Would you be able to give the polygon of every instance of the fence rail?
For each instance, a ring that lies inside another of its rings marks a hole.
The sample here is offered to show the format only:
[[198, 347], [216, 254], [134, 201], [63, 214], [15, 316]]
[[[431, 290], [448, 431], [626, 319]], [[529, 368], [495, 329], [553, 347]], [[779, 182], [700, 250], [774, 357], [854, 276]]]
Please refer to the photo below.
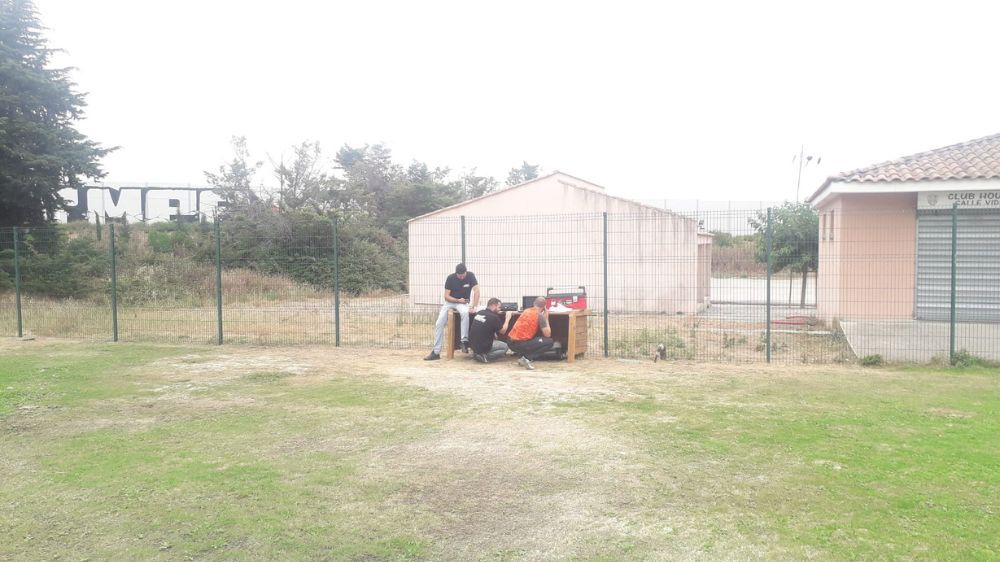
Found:
[[[997, 254], [975, 244], [1000, 244], [1000, 220], [970, 218], [954, 208], [946, 212], [950, 229], [938, 217], [917, 218], [913, 211], [856, 213], [849, 218], [830, 213], [797, 216], [784, 208], [713, 212], [694, 217], [660, 211], [637, 214], [590, 213], [541, 216], [432, 218], [410, 222], [406, 264], [383, 256], [349, 225], [323, 219], [284, 229], [236, 219], [204, 224], [78, 224], [0, 229], [0, 335], [90, 338], [105, 340], [275, 344], [320, 344], [393, 348], [429, 347], [445, 278], [461, 260], [477, 275], [482, 289], [481, 306], [493, 295], [518, 304], [524, 296], [544, 295], [549, 287], [584, 286], [589, 300], [588, 335], [592, 352], [611, 357], [649, 359], [660, 344], [673, 359], [752, 362], [848, 362], [880, 356], [889, 361], [955, 360], [971, 356], [1000, 361], [1000, 265]], [[708, 234], [700, 226], [725, 222], [728, 231]], [[939, 320], [940, 299], [947, 298], [947, 320]]]

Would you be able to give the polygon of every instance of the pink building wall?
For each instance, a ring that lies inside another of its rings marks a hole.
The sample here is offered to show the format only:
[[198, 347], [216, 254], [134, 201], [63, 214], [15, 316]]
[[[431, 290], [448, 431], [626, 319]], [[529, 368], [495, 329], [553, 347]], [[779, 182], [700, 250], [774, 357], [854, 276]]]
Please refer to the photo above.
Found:
[[913, 317], [916, 273], [916, 222], [917, 194], [911, 193], [843, 194], [832, 199], [820, 208], [818, 307], [818, 315], [824, 319], [907, 319]]
[[460, 216], [466, 216], [466, 264], [478, 276], [484, 298], [494, 295], [506, 301], [520, 302], [522, 295], [542, 295], [548, 287], [585, 285], [592, 310], [603, 305], [603, 212], [608, 212], [609, 280], [609, 307], [615, 311], [694, 313], [703, 305], [704, 284], [700, 279], [698, 226], [693, 219], [607, 195], [603, 188], [564, 174], [556, 173], [530, 183], [449, 208], [409, 222], [409, 290], [411, 304], [440, 304], [444, 280], [461, 257]]

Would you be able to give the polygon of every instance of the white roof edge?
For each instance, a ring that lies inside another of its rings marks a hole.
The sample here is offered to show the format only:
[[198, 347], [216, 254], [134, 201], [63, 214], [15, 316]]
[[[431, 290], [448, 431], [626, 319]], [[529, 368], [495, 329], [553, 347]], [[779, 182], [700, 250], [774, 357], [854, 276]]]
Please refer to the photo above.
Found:
[[994, 189], [1000, 188], [1000, 178], [982, 179], [912, 180], [885, 182], [864, 182], [833, 180], [826, 183], [824, 187], [806, 201], [814, 207], [821, 207], [831, 196], [845, 194], [888, 193], [902, 193], [940, 191], [975, 190]]
[[525, 182], [511, 186], [507, 186], [492, 192], [429, 212], [419, 216], [411, 218], [406, 222], [408, 223], [435, 215], [445, 211], [461, 207], [483, 199], [491, 197], [500, 193], [515, 189], [558, 175], [565, 175], [572, 178], [569, 174], [565, 174], [557, 170], [548, 174], [534, 178]]
[[408, 224], [415, 221], [436, 215], [445, 211], [455, 209], [492, 196], [514, 189], [520, 188], [539, 181], [557, 176], [562, 176], [574, 181], [558, 180], [564, 185], [600, 194], [607, 198], [625, 202], [649, 210], [687, 220], [696, 221], [696, 219], [669, 209], [660, 208], [627, 198], [608, 194], [606, 188], [573, 175], [556, 170], [550, 173], [517, 185], [511, 186], [471, 199], [464, 201], [409, 219]]
[[548, 174], [534, 178], [525, 182], [511, 186], [506, 186], [493, 192], [485, 194], [475, 198], [467, 200], [409, 219], [407, 223], [439, 214], [445, 211], [455, 209], [492, 196], [528, 185], [546, 179], [561, 176], [582, 184], [582, 185], [568, 181], [560, 180], [560, 183], [570, 186], [606, 195], [606, 188], [598, 184], [593, 183], [573, 175], [558, 170], [554, 170]]

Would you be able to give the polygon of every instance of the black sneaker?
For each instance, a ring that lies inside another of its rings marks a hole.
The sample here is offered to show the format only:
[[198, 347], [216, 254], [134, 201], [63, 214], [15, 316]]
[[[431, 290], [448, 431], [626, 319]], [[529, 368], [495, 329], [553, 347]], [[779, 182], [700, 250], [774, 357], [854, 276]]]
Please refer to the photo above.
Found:
[[469, 352], [469, 348], [468, 341], [464, 340], [463, 339], [460, 343], [461, 352], [466, 354]]
[[487, 357], [485, 355], [481, 354], [475, 354], [474, 356], [475, 360], [481, 363], [486, 364], [488, 363]]
[[440, 354], [436, 352], [432, 351], [431, 350], [430, 354], [425, 357], [424, 360], [427, 361], [439, 360], [440, 358]]

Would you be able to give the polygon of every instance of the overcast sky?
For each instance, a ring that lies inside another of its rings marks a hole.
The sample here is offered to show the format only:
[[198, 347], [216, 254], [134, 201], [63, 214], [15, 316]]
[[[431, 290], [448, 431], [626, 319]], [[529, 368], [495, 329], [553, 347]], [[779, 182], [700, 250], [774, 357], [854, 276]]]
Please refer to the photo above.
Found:
[[524, 159], [605, 185], [612, 193], [639, 198], [723, 200], [794, 199], [799, 145], [824, 159], [803, 174], [803, 198], [829, 174], [1000, 131], [996, 34], [1000, 2], [688, 2], [654, 7], [648, 2], [449, 2], [181, 0], [35, 0], [52, 46], [66, 50], [56, 61], [79, 68], [73, 78], [89, 96], [88, 116], [80, 128], [95, 140], [122, 148], [104, 161], [109, 181], [204, 184], [204, 174], [230, 157], [229, 137], [244, 134], [258, 158], [278, 158], [301, 140], [319, 140], [331, 156], [341, 144], [387, 143], [400, 160], [416, 159], [461, 170], [471, 168], [500, 177]]

